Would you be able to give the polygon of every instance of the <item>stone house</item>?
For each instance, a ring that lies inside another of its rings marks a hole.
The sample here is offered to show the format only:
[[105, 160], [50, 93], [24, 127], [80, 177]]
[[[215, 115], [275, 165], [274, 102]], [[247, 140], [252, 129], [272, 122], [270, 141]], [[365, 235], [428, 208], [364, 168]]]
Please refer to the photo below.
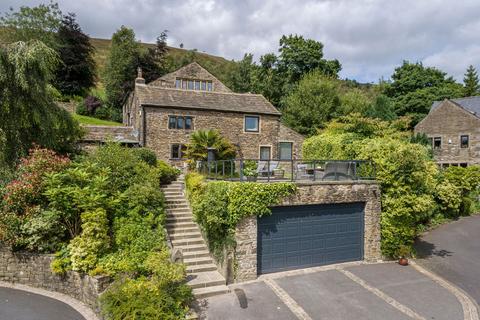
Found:
[[440, 166], [445, 167], [452, 165], [465, 167], [469, 165], [480, 163], [480, 97], [469, 97], [465, 98], [455, 99], [434, 102], [428, 115], [420, 122], [415, 126], [414, 133], [425, 133], [428, 137], [432, 146], [435, 159]]
[[147, 84], [139, 71], [134, 90], [123, 109], [123, 121], [125, 126], [132, 126], [139, 138], [140, 144], [155, 151], [159, 159], [175, 164], [182, 162], [183, 152], [192, 132], [196, 130], [216, 129], [236, 146], [238, 151], [237, 157], [247, 159], [289, 159], [301, 157], [301, 147], [304, 137], [279, 122], [281, 114], [263, 95], [247, 93], [241, 94], [233, 92], [206, 70], [194, 62]]

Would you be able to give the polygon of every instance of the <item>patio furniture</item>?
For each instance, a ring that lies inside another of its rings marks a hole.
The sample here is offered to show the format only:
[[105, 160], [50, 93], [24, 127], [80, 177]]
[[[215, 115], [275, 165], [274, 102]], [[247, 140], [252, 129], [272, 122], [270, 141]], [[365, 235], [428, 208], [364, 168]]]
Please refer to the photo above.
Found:
[[325, 165], [325, 171], [322, 180], [331, 181], [337, 181], [354, 180], [355, 178], [356, 166], [356, 162], [327, 162]]
[[[258, 167], [257, 168], [257, 172], [261, 175], [265, 175], [269, 176], [273, 175], [274, 170], [278, 168], [279, 162], [280, 161], [259, 161]], [[262, 169], [260, 163], [264, 163], [263, 167]]]
[[284, 177], [285, 170], [277, 168], [273, 170], [273, 174], [274, 178], [283, 179]]

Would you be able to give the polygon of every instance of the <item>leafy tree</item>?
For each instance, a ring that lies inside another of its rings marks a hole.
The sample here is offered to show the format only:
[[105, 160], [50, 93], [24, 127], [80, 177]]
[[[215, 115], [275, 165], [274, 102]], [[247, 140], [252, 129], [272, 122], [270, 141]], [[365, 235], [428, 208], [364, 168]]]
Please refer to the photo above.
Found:
[[385, 87], [385, 94], [393, 99], [395, 106], [396, 115], [403, 116], [405, 115], [412, 116], [413, 120], [412, 125], [418, 123], [428, 112], [433, 102], [447, 98], [454, 98], [463, 96], [463, 87], [454, 81], [452, 77], [447, 77], [446, 73], [432, 67], [424, 67], [422, 63], [411, 63], [405, 60], [401, 66], [396, 68], [392, 78], [393, 81]]
[[336, 77], [341, 68], [340, 63], [336, 60], [330, 61], [323, 59], [323, 44], [312, 39], [304, 39], [303, 36], [293, 35], [285, 36], [284, 34], [280, 40], [279, 69], [288, 77], [289, 81], [298, 81], [305, 74], [318, 68], [323, 74]]
[[236, 153], [236, 149], [234, 145], [228, 140], [222, 136], [221, 136], [219, 132], [215, 130], [199, 130], [192, 133], [190, 137], [190, 142], [187, 146], [186, 157], [191, 160], [207, 160], [208, 148], [215, 148], [215, 154], [217, 160], [226, 160], [235, 158]]
[[339, 96], [339, 85], [336, 80], [326, 76], [320, 71], [316, 71], [309, 74], [302, 79], [295, 90], [285, 99], [285, 106], [283, 110], [283, 121], [290, 127], [300, 133], [311, 135], [316, 133], [318, 129], [323, 128], [325, 123], [332, 119], [333, 115], [340, 109], [341, 103]]
[[367, 108], [364, 113], [365, 116], [371, 118], [376, 118], [384, 120], [394, 120], [397, 116], [395, 112], [395, 106], [392, 100], [388, 97], [383, 94], [379, 94], [375, 99], [374, 103], [370, 104]]
[[89, 89], [95, 85], [95, 63], [93, 56], [95, 50], [93, 46], [90, 42], [90, 38], [83, 33], [79, 25], [75, 20], [75, 14], [69, 14], [63, 17], [62, 21], [57, 33], [57, 38], [58, 52], [61, 62], [56, 72], [55, 84], [62, 94], [71, 95], [84, 95]]
[[109, 55], [105, 72], [105, 83], [108, 106], [116, 111], [119, 117], [121, 109], [129, 94], [133, 89], [139, 54], [139, 45], [136, 41], [134, 31], [131, 29], [123, 26], [113, 34], [112, 39], [111, 51]]
[[57, 45], [56, 33], [61, 25], [62, 18], [62, 14], [57, 3], [51, 2], [48, 4], [41, 4], [36, 7], [21, 6], [18, 12], [16, 12], [10, 7], [10, 13], [6, 13], [3, 17], [0, 17], [0, 26], [4, 27], [4, 30], [0, 30], [0, 39], [7, 43], [10, 43], [18, 41], [40, 40], [51, 48], [56, 49]]
[[0, 130], [5, 134], [5, 145], [3, 151], [5, 155], [5, 159], [9, 164], [13, 164], [30, 149], [34, 143], [63, 153], [74, 151], [76, 140], [81, 134], [78, 123], [72, 119], [68, 112], [60, 108], [53, 102], [49, 85], [51, 79], [58, 62], [58, 58], [55, 52], [39, 41], [34, 40], [27, 42], [18, 42], [4, 46], [0, 46], [0, 94]]
[[473, 96], [478, 94], [480, 90], [479, 78], [478, 77], [476, 69], [471, 65], [470, 65], [465, 73], [463, 81], [464, 81], [464, 92], [465, 96]]
[[256, 90], [253, 90], [255, 83], [255, 78], [254, 80], [256, 69], [258, 68], [253, 61], [253, 54], [245, 54], [242, 60], [236, 64], [236, 69], [231, 75], [232, 91], [243, 93], [248, 92], [252, 92]]

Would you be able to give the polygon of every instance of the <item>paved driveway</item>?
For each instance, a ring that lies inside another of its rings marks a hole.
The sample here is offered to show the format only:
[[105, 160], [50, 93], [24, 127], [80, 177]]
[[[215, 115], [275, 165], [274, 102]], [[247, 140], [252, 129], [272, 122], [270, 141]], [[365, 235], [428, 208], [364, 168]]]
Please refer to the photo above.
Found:
[[47, 297], [15, 289], [0, 287], [0, 319], [3, 320], [84, 320], [86, 319], [71, 307], [57, 300]]
[[424, 235], [416, 244], [417, 252], [420, 258], [418, 263], [464, 290], [480, 305], [480, 215], [474, 216], [463, 218], [458, 221], [444, 225]]
[[317, 319], [340, 320], [348, 319], [363, 320], [385, 319], [394, 320], [412, 319], [461, 320], [472, 318], [465, 317], [462, 305], [454, 294], [426, 275], [417, 271], [414, 267], [402, 267], [394, 263], [379, 264], [341, 265], [335, 268], [313, 269], [306, 272], [289, 273], [265, 276], [258, 281], [246, 284], [232, 286], [232, 293], [207, 299], [200, 314], [202, 319], [243, 319], [267, 319], [278, 320]]

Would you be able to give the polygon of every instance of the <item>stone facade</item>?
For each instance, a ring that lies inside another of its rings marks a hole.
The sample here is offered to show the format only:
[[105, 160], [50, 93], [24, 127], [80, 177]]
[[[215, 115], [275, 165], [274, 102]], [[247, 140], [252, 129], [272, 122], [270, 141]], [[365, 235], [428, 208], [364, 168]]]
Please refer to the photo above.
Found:
[[165, 75], [156, 80], [152, 81], [147, 85], [154, 86], [164, 87], [171, 88], [175, 88], [175, 81], [177, 78], [186, 79], [199, 79], [212, 81], [213, 85], [213, 90], [217, 92], [231, 92], [231, 90], [227, 87], [215, 77], [204, 69], [203, 69], [198, 63], [194, 62], [181, 68], [174, 72]]
[[[480, 164], [480, 118], [475, 114], [448, 100], [445, 100], [429, 113], [415, 128], [415, 133], [424, 133], [433, 140], [435, 138], [441, 138], [441, 148], [434, 148], [434, 156], [436, 161], [441, 165], [463, 165]], [[467, 148], [461, 148], [460, 141], [461, 135], [468, 135], [469, 139], [469, 144]]]
[[[297, 158], [301, 156], [301, 147], [304, 137], [281, 124], [280, 119], [281, 113], [262, 96], [257, 94], [243, 94], [233, 93], [212, 75], [196, 63], [192, 63], [172, 73], [166, 75], [146, 85], [142, 78], [137, 78], [135, 90], [129, 97], [123, 109], [123, 121], [126, 126], [133, 127], [133, 132], [138, 138], [140, 145], [150, 148], [157, 153], [158, 158], [179, 166], [183, 164], [182, 160], [172, 159], [172, 145], [184, 145], [189, 142], [191, 133], [196, 130], [202, 130], [215, 129], [237, 146], [238, 153], [236, 158], [253, 159], [260, 159], [260, 147], [270, 147], [270, 156], [273, 160], [279, 157], [279, 142], [292, 142], [292, 155]], [[175, 89], [175, 82], [176, 78], [181, 79], [207, 80], [213, 82], [213, 91], [183, 89]], [[169, 129], [169, 116], [192, 117], [193, 125], [191, 129]], [[259, 116], [259, 132], [245, 132], [245, 116]]]
[[[286, 199], [279, 205], [286, 206], [294, 205], [317, 204], [348, 203], [360, 202], [365, 203], [364, 216], [364, 260], [369, 261], [377, 261], [382, 259], [380, 244], [381, 237], [380, 230], [381, 209], [380, 194], [380, 188], [378, 184], [374, 182], [313, 182], [306, 184], [299, 184], [298, 189], [296, 194]], [[237, 225], [235, 237], [236, 241], [236, 246], [234, 254], [236, 266], [235, 281], [239, 282], [257, 279], [257, 216], [246, 218]]]
[[[159, 158], [164, 160], [171, 161], [171, 146], [173, 143], [178, 144], [187, 144], [190, 139], [190, 134], [194, 131], [200, 129], [216, 129], [225, 137], [238, 147], [238, 157], [254, 159], [259, 159], [260, 146], [267, 146], [271, 147], [272, 157], [276, 157], [278, 148], [280, 122], [277, 116], [269, 115], [260, 115], [260, 128], [259, 132], [244, 132], [244, 114], [231, 112], [188, 110], [189, 111], [170, 108], [144, 108], [145, 124], [146, 130], [145, 135], [144, 146], [153, 149]], [[191, 116], [193, 120], [193, 130], [168, 129], [168, 119], [169, 115], [176, 115]]]
[[8, 248], [0, 246], [0, 281], [25, 285], [65, 294], [83, 302], [98, 313], [98, 308], [97, 299], [110, 283], [111, 279], [108, 277], [91, 277], [87, 275], [82, 275], [76, 272], [71, 271], [63, 275], [54, 274], [50, 269], [50, 265], [54, 258], [54, 255], [45, 254], [23, 253], [13, 253]]

